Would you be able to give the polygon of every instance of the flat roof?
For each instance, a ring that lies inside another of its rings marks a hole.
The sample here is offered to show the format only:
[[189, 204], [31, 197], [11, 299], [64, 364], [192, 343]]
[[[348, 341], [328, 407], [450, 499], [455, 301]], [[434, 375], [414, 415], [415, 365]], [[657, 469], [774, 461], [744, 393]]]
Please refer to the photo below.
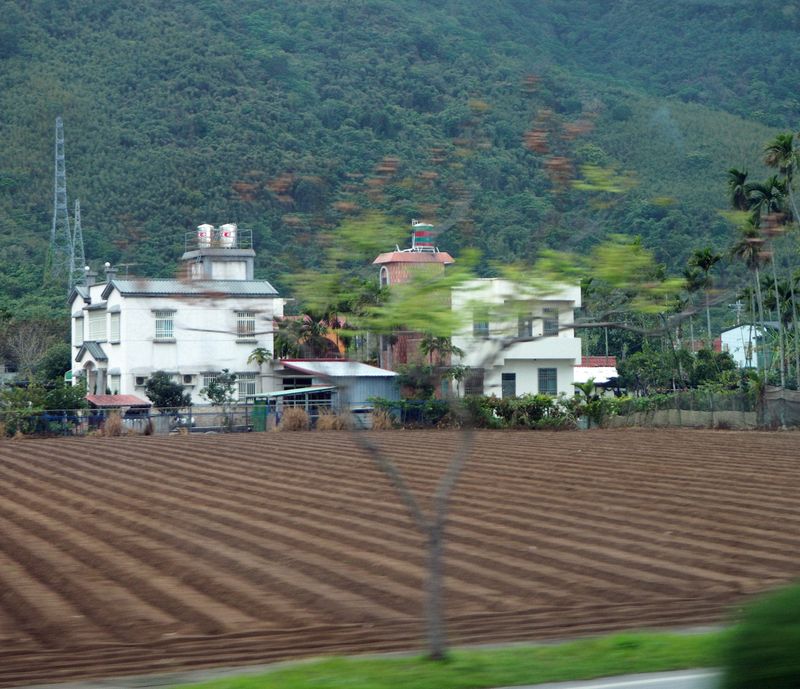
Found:
[[394, 377], [398, 375], [396, 372], [359, 362], [338, 360], [294, 360], [284, 359], [279, 362], [286, 368], [310, 375], [315, 375], [334, 378], [339, 377]]

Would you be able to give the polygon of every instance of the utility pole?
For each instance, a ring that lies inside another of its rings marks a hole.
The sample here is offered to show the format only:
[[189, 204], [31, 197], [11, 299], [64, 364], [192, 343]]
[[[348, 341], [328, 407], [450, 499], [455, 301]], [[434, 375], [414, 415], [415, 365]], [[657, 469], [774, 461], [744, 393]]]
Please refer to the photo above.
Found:
[[84, 268], [86, 263], [82, 233], [80, 205], [80, 200], [75, 200], [72, 240], [72, 251], [70, 255], [70, 288], [83, 279], [84, 275]]
[[64, 142], [63, 125], [62, 119], [59, 115], [56, 120], [54, 159], [55, 157], [54, 207], [50, 239], [48, 277], [58, 281], [66, 279], [69, 289], [73, 284], [73, 240], [67, 207], [67, 197]]

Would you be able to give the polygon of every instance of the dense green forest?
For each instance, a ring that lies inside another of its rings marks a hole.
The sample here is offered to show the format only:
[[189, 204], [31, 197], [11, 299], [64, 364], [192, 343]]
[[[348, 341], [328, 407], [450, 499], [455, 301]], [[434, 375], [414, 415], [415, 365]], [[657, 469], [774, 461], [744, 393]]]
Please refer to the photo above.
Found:
[[[800, 10], [760, 0], [744, 3], [725, 0], [656, 2], [572, 0], [453, 0], [435, 3], [424, 0], [145, 0], [98, 3], [85, 0], [4, 0], [0, 32], [0, 309], [16, 318], [47, 316], [63, 308], [64, 289], [41, 287], [52, 214], [54, 118], [60, 114], [65, 122], [68, 192], [81, 202], [87, 256], [96, 266], [105, 261], [135, 263], [134, 273], [170, 275], [182, 250], [184, 233], [201, 222], [236, 222], [255, 231], [259, 274], [285, 289], [287, 274], [316, 260], [319, 234], [359, 208], [378, 207], [403, 225], [416, 216], [446, 224], [438, 244], [453, 252], [475, 245], [491, 260], [531, 259], [542, 246], [582, 249], [611, 232], [638, 234], [672, 270], [680, 270], [693, 249], [706, 244], [722, 249], [732, 242], [733, 230], [717, 211], [727, 206], [725, 170], [735, 165], [757, 178], [767, 175], [761, 160], [765, 141], [796, 122], [800, 73], [793, 67]], [[600, 184], [586, 178], [591, 169], [602, 171]]]

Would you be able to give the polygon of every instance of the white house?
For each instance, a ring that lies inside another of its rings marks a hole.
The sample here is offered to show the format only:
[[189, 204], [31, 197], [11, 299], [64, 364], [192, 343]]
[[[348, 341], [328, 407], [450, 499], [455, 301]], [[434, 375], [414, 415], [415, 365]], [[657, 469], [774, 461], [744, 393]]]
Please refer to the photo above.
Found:
[[272, 390], [271, 377], [262, 375], [258, 365], [246, 363], [253, 350], [260, 347], [273, 351], [273, 318], [283, 316], [284, 301], [268, 281], [253, 279], [254, 253], [250, 231], [237, 230], [236, 225], [224, 225], [218, 230], [209, 225], [203, 225], [188, 237], [179, 279], [159, 279], [132, 277], [117, 278], [114, 270], [107, 266], [105, 283], [96, 284], [91, 273], [87, 273], [86, 284], [74, 287], [69, 297], [72, 322], [73, 380], [84, 375], [90, 393], [134, 394], [144, 398], [144, 387], [149, 376], [156, 370], [166, 371], [190, 393], [193, 403], [207, 402], [199, 394], [224, 368], [238, 375], [239, 397]]
[[[465, 390], [466, 394], [486, 394], [506, 397], [531, 393], [572, 394], [575, 367], [581, 363], [581, 341], [570, 326], [574, 321], [574, 310], [582, 305], [580, 287], [562, 287], [549, 294], [520, 294], [513, 283], [505, 279], [489, 278], [471, 281], [452, 293], [452, 308], [468, 314], [466, 326], [452, 338], [453, 344], [465, 352], [459, 363], [473, 368], [473, 375], [466, 381]], [[521, 340], [503, 348], [501, 342], [517, 338]]]

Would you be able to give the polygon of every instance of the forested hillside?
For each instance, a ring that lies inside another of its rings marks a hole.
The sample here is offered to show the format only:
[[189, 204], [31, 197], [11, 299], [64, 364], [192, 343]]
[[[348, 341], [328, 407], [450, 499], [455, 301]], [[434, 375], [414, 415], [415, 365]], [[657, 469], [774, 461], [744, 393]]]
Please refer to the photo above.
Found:
[[[236, 222], [255, 231], [260, 275], [284, 287], [284, 276], [314, 259], [318, 234], [358, 208], [378, 207], [404, 224], [419, 215], [439, 222], [456, 217], [438, 241], [451, 252], [475, 244], [491, 259], [531, 258], [543, 245], [581, 248], [612, 231], [640, 234], [661, 260], [680, 267], [695, 246], [730, 243], [730, 229], [716, 211], [726, 205], [725, 172], [732, 164], [762, 175], [761, 150], [776, 129], [794, 126], [798, 87], [791, 42], [800, 23], [800, 11], [766, 2], [594, 2], [590, 0], [463, 0], [435, 3], [422, 0], [189, 0], [98, 3], [85, 0], [5, 0], [0, 29], [0, 306], [17, 317], [63, 308], [63, 289], [41, 287], [52, 212], [54, 118], [64, 116], [70, 203], [80, 197], [87, 255], [93, 262], [133, 262], [132, 272], [169, 275], [182, 249], [183, 233], [201, 222]], [[601, 170], [600, 181], [586, 178], [589, 169]]]

